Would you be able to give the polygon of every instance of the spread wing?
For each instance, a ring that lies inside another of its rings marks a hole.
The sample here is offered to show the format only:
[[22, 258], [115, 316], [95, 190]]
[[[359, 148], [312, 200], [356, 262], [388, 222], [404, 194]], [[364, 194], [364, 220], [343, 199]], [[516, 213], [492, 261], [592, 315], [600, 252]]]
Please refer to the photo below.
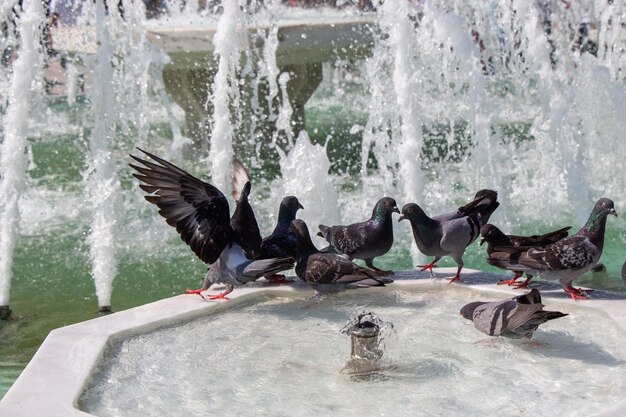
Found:
[[152, 162], [130, 155], [143, 166], [129, 164], [138, 173], [132, 174], [143, 183], [139, 187], [150, 195], [145, 196], [146, 200], [159, 207], [159, 214], [164, 217], [170, 226], [175, 227], [181, 238], [203, 262], [211, 264], [217, 260], [225, 246], [231, 242], [231, 234], [228, 203], [222, 192], [212, 185], [202, 181], [174, 165], [143, 150], [138, 149], [156, 162]]

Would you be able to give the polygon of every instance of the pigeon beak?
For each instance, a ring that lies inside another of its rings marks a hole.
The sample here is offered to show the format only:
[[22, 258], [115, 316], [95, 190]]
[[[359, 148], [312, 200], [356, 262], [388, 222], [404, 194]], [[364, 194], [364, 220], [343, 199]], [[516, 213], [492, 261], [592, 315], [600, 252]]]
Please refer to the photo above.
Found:
[[479, 244], [481, 246], [484, 244], [485, 240], [485, 238], [483, 237], [481, 237]]
[[616, 217], [617, 217], [617, 216], [616, 212], [614, 208], [610, 208], [608, 212]]
[[298, 204], [298, 208], [300, 209], [304, 209], [303, 205], [302, 204]]
[[406, 219], [406, 217], [404, 215], [400, 215], [399, 219], [398, 217], [398, 222], [399, 222]]
[[394, 212], [400, 214], [400, 211], [397, 206], [394, 206], [392, 210]]

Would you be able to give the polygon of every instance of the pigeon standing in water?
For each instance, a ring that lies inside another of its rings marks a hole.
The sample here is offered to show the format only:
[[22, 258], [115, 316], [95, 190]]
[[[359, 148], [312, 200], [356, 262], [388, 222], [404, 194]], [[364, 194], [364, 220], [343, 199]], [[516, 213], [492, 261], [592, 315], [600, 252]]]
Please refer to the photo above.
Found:
[[496, 257], [487, 257], [487, 262], [492, 265], [514, 271], [522, 271], [549, 280], [558, 280], [565, 290], [574, 299], [587, 299], [589, 290], [585, 291], [572, 287], [572, 282], [579, 276], [592, 269], [598, 262], [602, 254], [607, 216], [611, 214], [617, 216], [614, 207], [613, 201], [607, 198], [601, 198], [596, 203], [586, 224], [575, 234], [550, 245], [523, 250], [508, 248], [514, 253], [509, 259], [500, 259]]
[[410, 222], [415, 242], [420, 252], [428, 256], [435, 256], [434, 260], [425, 265], [420, 265], [422, 271], [429, 269], [432, 275], [432, 269], [442, 256], [451, 256], [457, 264], [458, 268], [455, 276], [451, 278], [449, 282], [461, 281], [460, 273], [464, 264], [462, 258], [466, 248], [470, 244], [478, 237], [480, 229], [488, 220], [490, 216], [499, 205], [494, 195], [490, 193], [488, 197], [483, 197], [481, 204], [476, 204], [475, 208], [456, 218], [430, 218], [417, 204], [409, 203], [404, 206], [399, 221], [406, 219]]
[[359, 266], [343, 256], [332, 253], [321, 253], [314, 245], [311, 239], [307, 225], [300, 219], [295, 219], [292, 223], [292, 231], [296, 234], [298, 242], [298, 253], [295, 270], [298, 277], [312, 286], [316, 292], [321, 293], [338, 291], [350, 288], [381, 286], [394, 281], [379, 277], [375, 271]]
[[540, 294], [537, 289], [533, 289], [527, 294], [517, 296], [513, 298], [495, 302], [472, 302], [462, 307], [460, 313], [464, 318], [472, 321], [476, 329], [490, 336], [500, 336], [517, 339], [524, 338], [530, 339], [539, 326], [548, 321], [569, 315], [556, 311], [544, 311]]
[[320, 225], [318, 235], [327, 240], [331, 247], [348, 256], [350, 260], [355, 259], [363, 259], [368, 267], [380, 273], [388, 274], [392, 271], [383, 271], [373, 265], [373, 259], [388, 253], [393, 243], [393, 230], [392, 213], [400, 213], [394, 198], [384, 197], [377, 202], [373, 210], [371, 218], [366, 221], [345, 226], [330, 226]]
[[[215, 187], [198, 179], [175, 165], [140, 149], [145, 154], [155, 162], [151, 162], [131, 155], [140, 165], [129, 165], [139, 173], [132, 174], [143, 183], [139, 187], [150, 195], [145, 196], [147, 201], [158, 206], [160, 215], [164, 217], [169, 225], [176, 228], [182, 239], [202, 261], [211, 265], [204, 281], [205, 285], [220, 282], [228, 287], [223, 293], [210, 297], [210, 299], [226, 298], [236, 285], [241, 285], [259, 278], [292, 268], [294, 259], [289, 257], [258, 260], [252, 261], [246, 258], [242, 247], [236, 243], [237, 236], [231, 225], [233, 219], [229, 219], [229, 205], [223, 193]], [[209, 287], [204, 287], [199, 290], [192, 290], [188, 292], [198, 294]]]
[[[538, 246], [549, 245], [567, 237], [570, 226], [541, 235], [524, 236], [510, 235], [505, 234], [495, 226], [491, 224], [485, 224], [480, 231], [480, 246], [487, 242], [487, 251], [488, 257], [509, 257], [512, 255], [508, 252], [498, 252], [499, 248], [504, 247], [514, 247], [520, 250]], [[498, 282], [498, 285], [513, 285], [516, 289], [527, 288], [529, 283], [533, 276], [527, 273], [526, 279], [522, 284], [515, 281], [523, 275], [523, 271], [514, 271], [515, 275], [511, 279]]]

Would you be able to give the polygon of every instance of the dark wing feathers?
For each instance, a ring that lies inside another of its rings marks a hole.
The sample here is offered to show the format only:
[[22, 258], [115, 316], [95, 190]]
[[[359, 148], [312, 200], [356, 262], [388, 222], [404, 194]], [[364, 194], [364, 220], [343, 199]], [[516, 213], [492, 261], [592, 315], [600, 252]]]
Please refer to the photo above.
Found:
[[529, 293], [518, 296], [514, 298], [519, 304], [541, 304], [541, 296], [538, 290], [536, 289], [532, 289]]
[[539, 245], [548, 245], [556, 242], [566, 237], [571, 226], [569, 226], [564, 228], [541, 235], [524, 236], [510, 235], [508, 236], [513, 246], [520, 247], [529, 247]]
[[361, 249], [366, 243], [367, 232], [366, 227], [366, 223], [358, 223], [348, 226], [332, 226], [330, 232], [330, 238], [329, 243], [343, 253], [350, 256]]
[[550, 311], [538, 310], [528, 320], [518, 326], [503, 334], [503, 336], [514, 338], [519, 337], [523, 337], [530, 338], [540, 325], [548, 321], [569, 315], [568, 314], [555, 311]]
[[314, 284], [330, 284], [335, 282], [343, 276], [355, 272], [354, 264], [350, 261], [337, 255], [331, 254], [322, 254], [320, 253], [309, 256], [307, 267], [307, 282]]
[[524, 268], [531, 268], [538, 271], [544, 271], [555, 270], [553, 271], [583, 269], [593, 262], [597, 250], [584, 236], [570, 236], [557, 241], [557, 242], [546, 246], [526, 247], [499, 247], [495, 248], [496, 252], [492, 253], [487, 259], [487, 262], [492, 265], [507, 269]]
[[[580, 236], [573, 236], [561, 240], [549, 246], [531, 249], [526, 252], [529, 262], [535, 263], [538, 262], [543, 265], [542, 269], [560, 270], [567, 269], [582, 269], [589, 265], [593, 260], [595, 250], [586, 244], [588, 240], [584, 237]], [[525, 257], [520, 257], [520, 263], [525, 264]]]
[[309, 256], [306, 271], [306, 281], [312, 284], [333, 284], [335, 283], [348, 284], [371, 278], [379, 281], [375, 272], [357, 265], [348, 259], [331, 253], [317, 253]]
[[139, 149], [157, 163], [151, 162], [131, 155], [132, 158], [144, 166], [129, 165], [140, 174], [132, 174], [138, 179], [144, 183], [139, 186], [150, 195], [145, 196], [146, 200], [159, 207], [159, 214], [164, 217], [169, 225], [175, 227], [184, 242], [188, 244], [197, 256], [206, 263], [212, 263], [216, 261], [227, 244], [231, 242], [232, 233], [229, 224], [229, 208], [227, 200], [221, 191], [212, 185], [204, 182], [172, 164], [147, 152]]

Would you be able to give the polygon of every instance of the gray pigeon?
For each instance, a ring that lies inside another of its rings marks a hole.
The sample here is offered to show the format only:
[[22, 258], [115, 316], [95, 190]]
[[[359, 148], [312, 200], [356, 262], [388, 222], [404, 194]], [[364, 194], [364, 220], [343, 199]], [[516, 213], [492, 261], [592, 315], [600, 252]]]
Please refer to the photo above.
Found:
[[304, 281], [311, 285], [316, 292], [320, 293], [341, 291], [345, 289], [366, 287], [381, 286], [393, 282], [391, 279], [381, 278], [376, 272], [360, 266], [342, 256], [332, 253], [321, 253], [314, 245], [311, 239], [307, 225], [300, 219], [294, 219], [291, 224], [292, 231], [296, 234], [298, 241], [298, 253], [295, 270], [297, 275]]
[[[520, 250], [538, 246], [548, 245], [567, 237], [570, 226], [541, 235], [524, 236], [512, 235], [507, 235], [495, 226], [491, 224], [485, 224], [480, 231], [480, 246], [487, 242], [487, 251], [488, 257], [511, 256], [509, 253], [496, 253], [500, 247], [516, 247]], [[498, 285], [513, 285], [516, 289], [527, 288], [529, 283], [533, 275], [526, 274], [526, 279], [522, 284], [515, 281], [523, 275], [523, 271], [514, 271], [515, 275], [511, 279], [498, 282]]]
[[[272, 233], [268, 236], [262, 239], [259, 230], [254, 213], [248, 199], [251, 185], [248, 173], [244, 166], [237, 158], [233, 157], [232, 195], [237, 204], [230, 223], [232, 228], [235, 232], [235, 242], [241, 246], [249, 259], [262, 259], [290, 257], [295, 258], [297, 249], [297, 242], [294, 234], [289, 231], [290, 223], [295, 217], [298, 210], [304, 208], [295, 196], [286, 196], [280, 203], [277, 223]], [[273, 282], [284, 282], [284, 280], [278, 280], [275, 276], [269, 279]]]
[[249, 260], [240, 246], [234, 244], [224, 249], [216, 262], [211, 265], [203, 281], [202, 289], [196, 290], [188, 290], [187, 293], [192, 294], [199, 294], [203, 291], [211, 287], [211, 285], [221, 283], [226, 285], [226, 290], [220, 294], [209, 296], [209, 300], [220, 299], [229, 299], [225, 296], [232, 292], [235, 286], [243, 285], [249, 282], [255, 281], [260, 278], [270, 276], [282, 271], [288, 270], [294, 267], [294, 258], [275, 258], [256, 260]]
[[[147, 201], [159, 207], [159, 214], [164, 217], [169, 225], [176, 228], [182, 239], [202, 261], [208, 264], [218, 264], [209, 269], [204, 281], [210, 283], [222, 282], [228, 286], [226, 291], [210, 298], [223, 298], [232, 291], [234, 285], [246, 283], [261, 276], [271, 275], [279, 271], [293, 268], [294, 258], [267, 259], [260, 261], [251, 261], [246, 258], [243, 250], [236, 242], [236, 233], [231, 226], [228, 203], [223, 193], [212, 185], [202, 181], [174, 165], [145, 151], [138, 149], [155, 162], [151, 162], [131, 155], [140, 165], [129, 165], [139, 173], [132, 174], [143, 183], [139, 187], [149, 194], [145, 196]], [[198, 294], [209, 287], [187, 291]]]
[[495, 198], [490, 196], [488, 201], [480, 205], [480, 210], [473, 211], [469, 214], [456, 218], [448, 218], [441, 220], [427, 216], [417, 204], [409, 203], [404, 206], [399, 221], [406, 219], [410, 221], [414, 239], [420, 252], [428, 256], [435, 256], [434, 260], [425, 265], [420, 265], [422, 271], [429, 269], [432, 275], [432, 269], [442, 256], [451, 256], [459, 266], [455, 275], [449, 282], [461, 281], [460, 273], [463, 266], [462, 258], [466, 248], [470, 244], [478, 237], [480, 228], [485, 224], [492, 213], [499, 205]]
[[592, 269], [598, 262], [602, 253], [607, 215], [611, 214], [616, 215], [613, 201], [607, 198], [601, 198], [596, 203], [587, 222], [577, 233], [546, 246], [533, 248], [526, 250], [513, 247], [498, 248], [500, 252], [510, 250], [512, 256], [503, 258], [493, 256], [486, 259], [489, 264], [502, 268], [514, 271], [522, 271], [549, 280], [558, 280], [566, 292], [570, 294], [573, 299], [587, 299], [589, 290], [585, 291], [572, 287], [572, 282], [579, 276]]
[[470, 303], [462, 307], [460, 314], [465, 318], [472, 321], [476, 329], [490, 336], [500, 336], [517, 339], [524, 338], [530, 339], [538, 326], [550, 320], [569, 315], [555, 311], [544, 311], [540, 294], [537, 289], [532, 289], [529, 293], [505, 300], [493, 302], [485, 302], [479, 301]]
[[363, 259], [368, 267], [380, 273], [388, 274], [392, 272], [381, 270], [373, 265], [373, 259], [388, 253], [393, 243], [393, 230], [392, 213], [400, 213], [394, 198], [384, 197], [377, 202], [373, 210], [371, 218], [366, 221], [345, 226], [340, 225], [332, 226], [319, 225], [318, 235], [326, 239], [332, 248], [348, 256], [350, 260], [355, 259]]

